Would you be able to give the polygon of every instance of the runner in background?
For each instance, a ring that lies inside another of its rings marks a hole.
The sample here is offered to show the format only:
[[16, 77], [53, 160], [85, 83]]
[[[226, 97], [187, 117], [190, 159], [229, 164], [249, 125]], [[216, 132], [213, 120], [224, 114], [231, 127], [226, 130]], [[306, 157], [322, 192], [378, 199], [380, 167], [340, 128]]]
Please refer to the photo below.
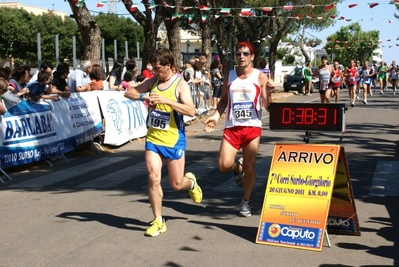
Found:
[[339, 63], [338, 61], [334, 61], [334, 64], [331, 75], [331, 82], [332, 86], [331, 97], [335, 97], [335, 103], [338, 103], [339, 99], [340, 89], [341, 83], [343, 79], [343, 74], [340, 69], [339, 67]]
[[357, 78], [358, 74], [356, 65], [354, 60], [351, 60], [349, 66], [347, 67], [345, 72], [346, 82], [348, 89], [349, 97], [350, 99], [351, 107], [354, 107], [355, 105], [356, 90]]
[[365, 61], [364, 66], [363, 65], [361, 76], [362, 74], [363, 88], [363, 95], [364, 99], [363, 100], [363, 104], [368, 104], [367, 99], [368, 94], [372, 93], [371, 92], [371, 88], [373, 73], [373, 68], [369, 66], [369, 65], [368, 61]]
[[332, 69], [328, 64], [327, 55], [326, 57], [325, 55], [321, 57], [322, 65], [317, 68], [313, 75], [313, 77], [318, 77], [320, 86], [319, 88], [319, 92], [321, 103], [330, 103], [331, 91], [332, 91], [331, 86], [330, 80], [331, 78]]

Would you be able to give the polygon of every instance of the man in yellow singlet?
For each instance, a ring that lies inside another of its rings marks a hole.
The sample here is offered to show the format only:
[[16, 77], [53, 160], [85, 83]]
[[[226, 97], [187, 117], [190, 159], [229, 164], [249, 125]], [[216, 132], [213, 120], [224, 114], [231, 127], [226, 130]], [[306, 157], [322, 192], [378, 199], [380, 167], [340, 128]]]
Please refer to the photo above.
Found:
[[170, 183], [173, 190], [177, 191], [182, 190], [188, 190], [193, 201], [198, 204], [202, 201], [202, 192], [196, 181], [196, 177], [191, 173], [184, 174], [186, 144], [186, 140], [183, 115], [191, 116], [195, 116], [195, 109], [187, 82], [182, 79], [173, 73], [174, 59], [172, 52], [166, 48], [160, 48], [150, 56], [149, 61], [153, 67], [154, 77], [146, 80], [141, 84], [126, 91], [125, 96], [132, 100], [137, 100], [146, 101], [149, 106], [149, 112], [147, 120], [148, 129], [145, 147], [145, 157], [149, 183], [148, 190], [148, 194], [154, 217], [150, 227], [145, 233], [146, 236], [156, 236], [167, 231], [165, 221], [162, 217], [162, 205], [163, 191], [161, 185], [161, 172], [163, 159], [167, 165]]

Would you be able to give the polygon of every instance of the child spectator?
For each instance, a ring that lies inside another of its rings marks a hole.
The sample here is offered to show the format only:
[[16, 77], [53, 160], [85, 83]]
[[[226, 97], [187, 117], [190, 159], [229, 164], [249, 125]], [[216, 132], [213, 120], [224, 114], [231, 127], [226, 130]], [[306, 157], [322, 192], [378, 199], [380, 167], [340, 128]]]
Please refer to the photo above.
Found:
[[139, 84], [143, 83], [143, 82], [145, 79], [145, 77], [141, 75], [138, 75], [136, 78], [136, 85], [140, 85]]
[[121, 83], [122, 90], [128, 90], [130, 87], [135, 85], [134, 81], [133, 80], [133, 76], [134, 76], [133, 72], [129, 71], [126, 71], [123, 77], [123, 79]]
[[[21, 92], [17, 93], [18, 96], [18, 94], [22, 95], [26, 94], [27, 96], [27, 100], [35, 102], [39, 102], [40, 98], [53, 100], [54, 101], [58, 101], [60, 96], [56, 95], [44, 95], [45, 91], [49, 89], [50, 89], [48, 93], [51, 93], [51, 87], [46, 86], [50, 83], [52, 76], [52, 74], [45, 70], [41, 70], [38, 75], [38, 79], [27, 85]], [[28, 89], [25, 91], [23, 90]]]

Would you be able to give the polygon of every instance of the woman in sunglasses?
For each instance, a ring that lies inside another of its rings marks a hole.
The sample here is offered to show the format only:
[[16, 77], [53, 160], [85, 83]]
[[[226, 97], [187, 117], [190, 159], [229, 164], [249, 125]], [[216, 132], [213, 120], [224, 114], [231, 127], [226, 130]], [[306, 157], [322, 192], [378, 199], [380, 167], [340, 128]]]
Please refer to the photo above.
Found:
[[[251, 209], [249, 205], [249, 201], [255, 184], [255, 165], [262, 128], [262, 108], [267, 109], [270, 102], [271, 94], [274, 88], [274, 84], [268, 79], [267, 75], [252, 66], [252, 62], [254, 58], [254, 49], [251, 43], [247, 42], [239, 42], [236, 47], [236, 60], [237, 64], [236, 69], [232, 70], [224, 76], [222, 91], [222, 95], [214, 114], [205, 121], [205, 130], [210, 133], [215, 129], [216, 125], [222, 114], [226, 111], [225, 127], [220, 149], [218, 165], [220, 170], [224, 172], [233, 171], [236, 176], [236, 184], [243, 187], [244, 191], [240, 206], [239, 215], [245, 217], [251, 216]], [[243, 157], [236, 162], [235, 161], [237, 153], [242, 147]]]

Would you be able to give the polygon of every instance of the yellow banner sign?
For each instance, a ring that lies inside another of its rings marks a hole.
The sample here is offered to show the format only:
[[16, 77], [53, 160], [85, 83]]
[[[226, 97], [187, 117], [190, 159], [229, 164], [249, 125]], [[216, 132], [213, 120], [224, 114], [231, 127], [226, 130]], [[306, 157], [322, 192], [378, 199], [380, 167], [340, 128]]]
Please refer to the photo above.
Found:
[[276, 144], [269, 174], [256, 243], [290, 247], [321, 251], [329, 208], [334, 185], [335, 172], [339, 158], [340, 146], [334, 145]]

